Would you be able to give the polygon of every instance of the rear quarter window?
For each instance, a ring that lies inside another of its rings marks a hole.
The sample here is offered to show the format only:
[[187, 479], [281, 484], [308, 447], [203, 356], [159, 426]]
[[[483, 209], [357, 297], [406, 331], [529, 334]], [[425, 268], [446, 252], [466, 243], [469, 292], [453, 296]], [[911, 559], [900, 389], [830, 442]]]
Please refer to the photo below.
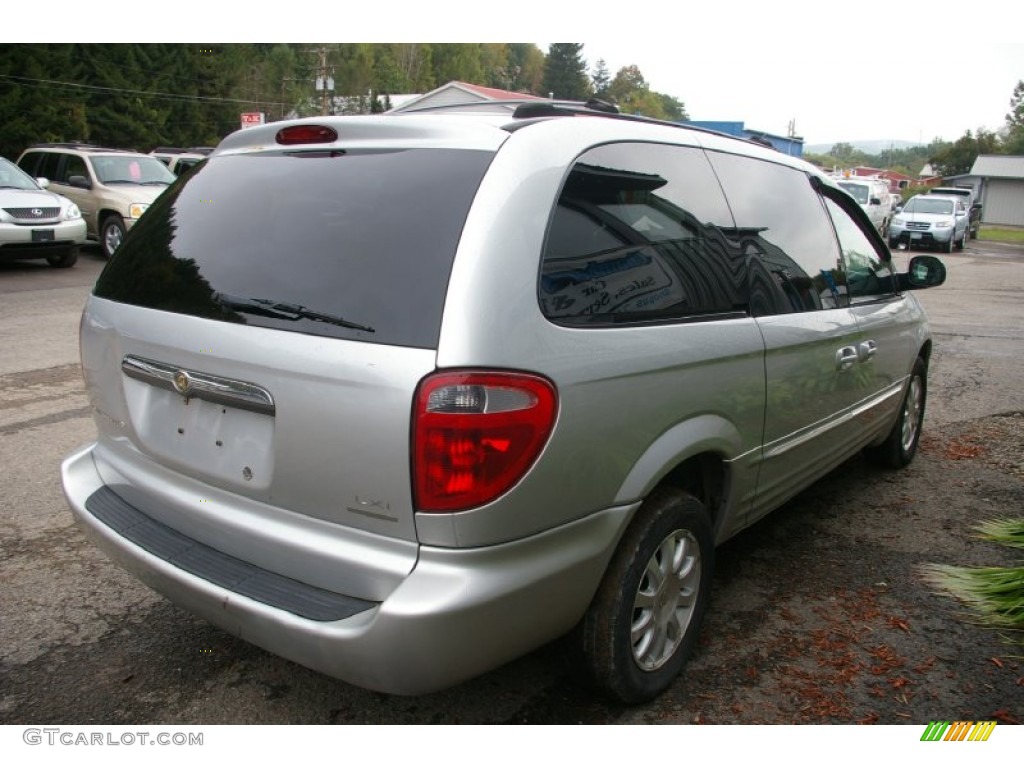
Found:
[[657, 144], [621, 143], [597, 147], [582, 155], [569, 174], [553, 212], [545, 244], [538, 294], [541, 311], [553, 322], [577, 325], [685, 321], [747, 315], [748, 307], [746, 272], [737, 242], [730, 235], [734, 227], [726, 202], [704, 153], [701, 149]]

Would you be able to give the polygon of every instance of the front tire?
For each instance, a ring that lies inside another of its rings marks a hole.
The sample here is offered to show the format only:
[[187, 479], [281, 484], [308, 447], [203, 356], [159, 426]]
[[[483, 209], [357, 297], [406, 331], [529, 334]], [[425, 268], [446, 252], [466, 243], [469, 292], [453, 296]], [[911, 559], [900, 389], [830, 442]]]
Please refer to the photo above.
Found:
[[867, 459], [877, 465], [897, 469], [905, 467], [911, 463], [915, 455], [919, 443], [925, 410], [927, 391], [927, 365], [924, 359], [919, 357], [914, 364], [897, 419], [886, 439], [878, 446], [866, 448], [864, 452]]
[[690, 494], [668, 488], [655, 491], [644, 503], [624, 535], [580, 628], [584, 663], [591, 681], [606, 693], [625, 703], [641, 703], [655, 698], [673, 682], [692, 653], [708, 603], [714, 560], [713, 537], [709, 517], [702, 503]]
[[102, 251], [105, 257], [109, 259], [114, 253], [120, 245], [123, 240], [126, 233], [126, 228], [122, 217], [116, 214], [110, 214], [103, 222], [100, 231], [100, 242]]
[[58, 268], [68, 268], [72, 266], [77, 262], [79, 254], [77, 246], [73, 246], [59, 256], [47, 256], [46, 261], [51, 267]]

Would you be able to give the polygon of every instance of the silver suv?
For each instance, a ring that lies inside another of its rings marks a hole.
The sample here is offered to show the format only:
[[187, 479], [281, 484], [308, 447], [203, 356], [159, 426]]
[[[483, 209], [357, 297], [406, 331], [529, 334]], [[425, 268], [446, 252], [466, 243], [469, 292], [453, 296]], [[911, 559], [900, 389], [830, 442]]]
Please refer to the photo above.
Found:
[[76, 518], [116, 560], [183, 607], [275, 653], [357, 685], [386, 692], [416, 694], [451, 686], [567, 634], [596, 685], [624, 702], [650, 699], [668, 687], [692, 651], [709, 598], [715, 547], [863, 449], [881, 464], [900, 468], [913, 459], [921, 431], [931, 339], [922, 309], [908, 289], [942, 283], [946, 271], [934, 256], [915, 257], [907, 274], [895, 274], [887, 248], [854, 200], [808, 164], [740, 139], [575, 105], [544, 102], [499, 115], [435, 112], [280, 122], [235, 133], [155, 203], [103, 272], [83, 313], [80, 350], [99, 437], [63, 462], [63, 486]]
[[148, 154], [69, 143], [65, 144], [38, 144], [24, 151], [18, 159], [18, 166], [31, 176], [48, 180], [49, 188], [76, 203], [86, 221], [88, 238], [99, 241], [103, 254], [109, 258], [141, 215], [175, 178], [163, 163]]

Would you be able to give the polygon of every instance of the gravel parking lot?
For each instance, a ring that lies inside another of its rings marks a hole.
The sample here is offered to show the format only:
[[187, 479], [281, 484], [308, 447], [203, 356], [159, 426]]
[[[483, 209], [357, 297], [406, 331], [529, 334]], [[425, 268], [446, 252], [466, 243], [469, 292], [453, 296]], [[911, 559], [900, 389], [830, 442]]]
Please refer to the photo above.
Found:
[[995, 720], [1003, 724], [1024, 721], [1024, 662], [994, 632], [963, 621], [957, 604], [930, 591], [917, 572], [923, 563], [1005, 564], [1008, 550], [973, 538], [973, 524], [988, 518], [1020, 515], [1024, 501], [1024, 249], [971, 242], [965, 252], [943, 256], [950, 271], [946, 286], [920, 294], [932, 319], [935, 344], [924, 438], [917, 461], [903, 472], [883, 472], [856, 458], [720, 549], [712, 605], [697, 655], [669, 692], [649, 706], [611, 706], [576, 684], [561, 644], [555, 644], [481, 678], [433, 696], [400, 699], [359, 690], [265, 653], [176, 609], [104, 559], [81, 535], [63, 501], [57, 471], [59, 460], [93, 433], [77, 360], [78, 311], [103, 262], [91, 251], [70, 271], [35, 265], [0, 265], [0, 464], [5, 468], [0, 515], [0, 722], [8, 724], [425, 723], [854, 723], [925, 724], [935, 719]]

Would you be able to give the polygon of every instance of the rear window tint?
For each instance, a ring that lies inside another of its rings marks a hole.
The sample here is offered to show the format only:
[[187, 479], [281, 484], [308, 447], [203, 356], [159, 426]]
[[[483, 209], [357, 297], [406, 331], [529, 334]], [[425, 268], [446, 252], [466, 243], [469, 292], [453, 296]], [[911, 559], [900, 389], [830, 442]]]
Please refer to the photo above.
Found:
[[94, 294], [105, 299], [200, 317], [318, 335], [425, 348], [436, 346], [449, 274], [466, 215], [493, 153], [473, 150], [409, 149], [404, 150], [300, 153], [214, 157], [168, 189], [134, 227], [98, 280]]

